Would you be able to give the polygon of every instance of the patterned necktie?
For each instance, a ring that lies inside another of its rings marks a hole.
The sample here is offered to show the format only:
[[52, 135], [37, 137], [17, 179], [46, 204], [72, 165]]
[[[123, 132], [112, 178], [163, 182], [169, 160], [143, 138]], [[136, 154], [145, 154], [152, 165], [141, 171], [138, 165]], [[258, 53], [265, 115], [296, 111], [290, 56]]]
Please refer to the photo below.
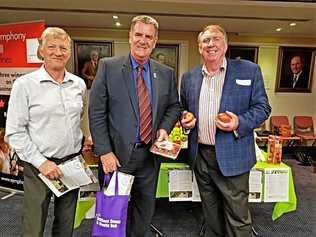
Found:
[[148, 91], [143, 78], [142, 73], [143, 68], [142, 66], [138, 66], [137, 71], [138, 69], [137, 76], [137, 90], [139, 107], [140, 119], [140, 135], [141, 141], [147, 144], [151, 141], [152, 125], [152, 110]]

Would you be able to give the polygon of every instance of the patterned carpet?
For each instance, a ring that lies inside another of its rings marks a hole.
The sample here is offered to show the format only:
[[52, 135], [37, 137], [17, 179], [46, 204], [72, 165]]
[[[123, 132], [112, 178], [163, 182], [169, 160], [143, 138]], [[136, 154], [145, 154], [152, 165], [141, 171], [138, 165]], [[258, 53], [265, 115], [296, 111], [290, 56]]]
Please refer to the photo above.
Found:
[[[300, 166], [295, 159], [287, 159], [283, 161], [291, 166], [294, 177], [295, 188], [298, 200], [297, 210], [293, 212], [284, 215], [276, 221], [272, 221], [271, 215], [274, 203], [269, 203], [251, 204], [251, 208], [254, 225], [259, 237], [316, 237], [316, 206], [315, 202], [316, 190], [316, 174], [312, 172], [312, 167], [308, 166]], [[157, 202], [157, 208], [153, 222], [155, 226], [159, 228], [166, 237], [198, 237], [200, 228], [202, 211], [199, 203], [169, 203], [167, 199], [159, 199]], [[0, 237], [12, 237], [21, 236], [22, 208], [22, 195], [16, 195], [6, 200], [0, 200]], [[80, 227], [75, 230], [74, 237], [86, 237], [90, 236], [90, 232], [92, 220], [84, 220]], [[45, 237], [51, 236], [49, 234], [52, 224], [52, 209], [50, 206], [50, 211], [45, 233]], [[7, 193], [0, 191], [0, 197], [3, 197]], [[151, 236], [156, 236], [153, 232]]]

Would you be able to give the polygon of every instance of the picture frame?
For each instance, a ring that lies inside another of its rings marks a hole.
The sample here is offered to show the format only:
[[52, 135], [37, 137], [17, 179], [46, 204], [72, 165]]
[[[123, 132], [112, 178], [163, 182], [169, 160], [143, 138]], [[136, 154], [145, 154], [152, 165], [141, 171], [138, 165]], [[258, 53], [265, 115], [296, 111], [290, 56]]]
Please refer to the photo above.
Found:
[[276, 83], [275, 92], [280, 92], [311, 93], [312, 82], [314, 66], [315, 54], [316, 48], [306, 47], [286, 47], [280, 46], [279, 51], [278, 66]]
[[258, 57], [258, 47], [248, 46], [229, 45], [226, 54], [227, 57], [233, 59], [243, 59], [251, 61], [255, 63], [257, 63]]
[[97, 69], [97, 63], [95, 66], [92, 62], [92, 55], [98, 55], [97, 61], [104, 57], [111, 57], [113, 54], [113, 42], [109, 41], [94, 41], [78, 40], [74, 40], [74, 58], [75, 74], [84, 79], [88, 89], [90, 89], [93, 80]]
[[177, 44], [171, 44], [161, 43], [157, 43], [156, 46], [151, 55], [151, 58], [174, 69], [175, 72], [176, 82], [178, 84], [178, 76], [179, 54], [179, 45]]

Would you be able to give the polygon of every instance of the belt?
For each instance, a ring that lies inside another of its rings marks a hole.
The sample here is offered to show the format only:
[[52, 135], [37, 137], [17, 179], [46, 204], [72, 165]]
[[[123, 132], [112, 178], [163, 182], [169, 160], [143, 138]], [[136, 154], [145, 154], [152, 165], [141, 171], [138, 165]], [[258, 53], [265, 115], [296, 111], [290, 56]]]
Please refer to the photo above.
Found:
[[144, 148], [150, 147], [151, 145], [151, 143], [145, 144], [147, 143], [141, 142], [139, 143], [135, 143], [134, 146], [135, 149]]
[[198, 146], [200, 148], [205, 149], [209, 149], [215, 151], [215, 145], [211, 145], [199, 143]]
[[49, 157], [45, 157], [49, 160], [52, 161], [58, 165], [63, 163], [80, 155], [81, 155], [81, 151], [79, 151], [79, 152], [68, 155], [62, 158]]

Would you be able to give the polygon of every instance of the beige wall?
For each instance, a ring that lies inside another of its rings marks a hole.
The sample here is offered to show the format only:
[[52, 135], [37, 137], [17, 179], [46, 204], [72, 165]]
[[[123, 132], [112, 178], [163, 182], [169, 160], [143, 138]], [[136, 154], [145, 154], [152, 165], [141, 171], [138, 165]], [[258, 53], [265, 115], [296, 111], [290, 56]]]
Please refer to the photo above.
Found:
[[[288, 115], [291, 123], [294, 115], [310, 115], [316, 118], [316, 66], [314, 66], [314, 75], [312, 87], [312, 93], [277, 93], [274, 91], [275, 87], [277, 70], [278, 54], [279, 46], [316, 47], [316, 38], [273, 37], [229, 35], [229, 43], [236, 45], [250, 45], [259, 47], [258, 61], [263, 73], [267, 92], [272, 108], [272, 115]], [[198, 32], [179, 32], [161, 31], [159, 34], [159, 41], [162, 43], [176, 43], [180, 45], [179, 60], [179, 71], [180, 77], [187, 70], [193, 67], [201, 62], [197, 48], [196, 39]], [[128, 30], [92, 29], [68, 28], [67, 30], [73, 39], [78, 40], [109, 40], [114, 42], [114, 56], [127, 54], [129, 50], [128, 37]], [[73, 60], [68, 66], [69, 70], [73, 71]]]

